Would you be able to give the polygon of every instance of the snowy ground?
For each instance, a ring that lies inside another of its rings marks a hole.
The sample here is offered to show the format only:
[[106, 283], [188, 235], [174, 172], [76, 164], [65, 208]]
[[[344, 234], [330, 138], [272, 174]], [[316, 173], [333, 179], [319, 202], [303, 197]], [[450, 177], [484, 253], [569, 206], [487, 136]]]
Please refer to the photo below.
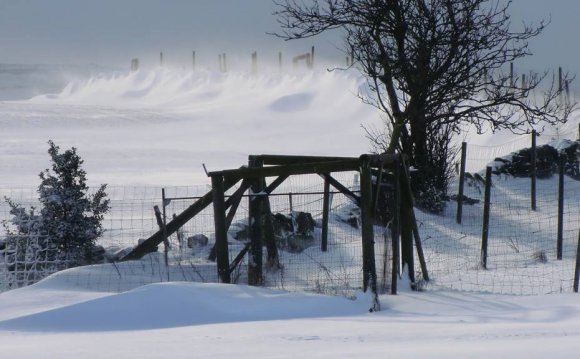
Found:
[[[57, 275], [33, 286], [0, 294], [0, 343], [2, 357], [11, 358], [186, 358], [327, 357], [460, 358], [495, 357], [526, 358], [576, 358], [580, 349], [580, 301], [578, 295], [509, 296], [434, 290], [380, 297], [383, 311], [369, 314], [370, 298], [360, 292], [356, 300], [229, 285], [168, 283], [139, 287], [123, 293], [99, 292], [94, 289], [80, 289]], [[369, 149], [360, 125], [379, 124], [377, 113], [354, 96], [363, 84], [355, 74], [318, 72], [292, 75], [194, 74], [160, 69], [112, 78], [102, 77], [72, 83], [62, 94], [36, 97], [32, 101], [0, 102], [0, 185], [6, 188], [14, 186], [35, 187], [38, 182], [37, 173], [48, 165], [46, 151], [49, 138], [64, 148], [78, 146], [91, 182], [141, 186], [198, 185], [208, 183], [200, 164], [205, 162], [211, 171], [245, 164], [248, 154], [271, 153], [357, 156]], [[503, 142], [507, 137], [486, 137], [472, 142], [487, 146]], [[569, 133], [578, 127], [577, 118], [559, 132]]]
[[41, 284], [0, 294], [0, 343], [3, 355], [8, 358], [120, 358], [249, 358], [264, 357], [287, 358], [490, 358], [543, 358], [550, 356], [561, 358], [576, 358], [580, 349], [580, 302], [577, 295], [561, 295], [518, 297], [450, 292], [402, 293], [397, 296], [381, 296], [382, 312], [368, 313], [369, 298], [362, 296], [357, 300], [301, 294], [291, 294], [264, 289], [230, 285], [168, 283], [151, 285], [120, 294], [70, 291], [53, 283], [45, 285]]

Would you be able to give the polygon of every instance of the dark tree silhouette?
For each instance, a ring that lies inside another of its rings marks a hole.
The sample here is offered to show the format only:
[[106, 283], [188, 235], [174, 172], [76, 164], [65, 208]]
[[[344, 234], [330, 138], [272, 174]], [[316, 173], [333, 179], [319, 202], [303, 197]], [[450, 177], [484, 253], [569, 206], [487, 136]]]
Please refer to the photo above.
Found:
[[[312, 37], [328, 30], [338, 29], [344, 32], [344, 51], [353, 57], [355, 65], [368, 77], [370, 93], [360, 95], [364, 101], [377, 107], [385, 114], [386, 129], [367, 129], [367, 135], [380, 150], [391, 154], [398, 150], [408, 155], [412, 166], [417, 169], [413, 179], [414, 191], [419, 200], [428, 199], [435, 192], [437, 198], [446, 193], [451, 155], [449, 146], [452, 135], [460, 132], [470, 124], [480, 131], [505, 129], [518, 133], [526, 133], [539, 124], [555, 124], [566, 121], [575, 104], [562, 96], [563, 90], [572, 78], [565, 73], [559, 85], [548, 72], [538, 73], [532, 72], [519, 76], [513, 74], [513, 63], [530, 56], [528, 41], [539, 35], [546, 27], [545, 21], [534, 25], [523, 24], [519, 31], [512, 30], [509, 13], [510, 2], [495, 0], [311, 0], [306, 2], [293, 0], [274, 0], [278, 8], [276, 15], [283, 31], [275, 35], [288, 40]], [[442, 209], [436, 205], [433, 210]]]

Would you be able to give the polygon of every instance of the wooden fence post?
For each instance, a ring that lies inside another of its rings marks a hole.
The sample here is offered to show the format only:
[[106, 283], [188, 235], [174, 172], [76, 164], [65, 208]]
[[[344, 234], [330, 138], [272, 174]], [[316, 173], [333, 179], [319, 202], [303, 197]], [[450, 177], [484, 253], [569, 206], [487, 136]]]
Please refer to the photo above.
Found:
[[138, 70], [139, 68], [139, 60], [138, 58], [135, 58], [131, 59], [131, 71], [134, 72]]
[[195, 71], [196, 65], [196, 52], [194, 51], [192, 51], [192, 71]]
[[457, 207], [456, 222], [461, 225], [462, 219], [462, 208], [464, 193], [464, 184], [465, 174], [466, 160], [467, 142], [462, 142], [461, 159], [459, 178], [459, 187], [457, 201]]
[[158, 206], [156, 204], [154, 207], [154, 211], [156, 219], [156, 221], [160, 230], [161, 230], [163, 234], [164, 252], [164, 258], [166, 267], [168, 267], [168, 256], [169, 244], [167, 238], [166, 229], [164, 221], [163, 221], [161, 212]]
[[326, 177], [324, 180], [323, 209], [322, 220], [322, 224], [321, 247], [321, 251], [325, 252], [327, 251], [328, 233], [329, 209], [330, 211], [330, 184]]
[[576, 259], [575, 271], [574, 282], [574, 293], [578, 293], [579, 288], [580, 274], [580, 229], [579, 227], [578, 238], [577, 250]]
[[279, 52], [278, 55], [279, 68], [279, 72], [282, 73], [282, 52]]
[[400, 267], [399, 268], [400, 256], [400, 247], [399, 243], [400, 239], [401, 217], [401, 198], [400, 167], [398, 161], [396, 161], [394, 167], [394, 197], [395, 207], [393, 220], [392, 241], [391, 245], [392, 247], [392, 259], [391, 282], [391, 295], [397, 295], [397, 286]]
[[558, 217], [557, 240], [557, 259], [562, 260], [563, 233], [564, 195], [564, 178], [565, 156], [561, 153], [559, 160], [559, 170], [558, 193]]
[[533, 130], [531, 135], [532, 137], [532, 147], [531, 170], [531, 209], [535, 211], [537, 209], [536, 204], [536, 190], [537, 168], [537, 152], [536, 139], [537, 135], [536, 130]]
[[491, 181], [492, 168], [489, 165], [486, 169], [486, 173], [484, 203], [484, 210], [483, 219], [482, 236], [481, 259], [481, 266], [485, 269], [487, 269], [488, 245], [489, 226], [490, 210]]
[[513, 88], [515, 84], [514, 81], [514, 64], [512, 61], [510, 64], [510, 87], [512, 87]]
[[224, 180], [223, 176], [212, 176], [212, 187], [215, 231], [216, 252], [218, 279], [223, 283], [230, 283], [231, 281], [229, 266], [229, 251], [227, 237], [226, 220], [225, 207]]
[[373, 198], [372, 178], [370, 162], [366, 157], [362, 156], [360, 160], [361, 186], [361, 223], [362, 241], [363, 263], [363, 291], [366, 292], [369, 288], [374, 296], [372, 311], [380, 310], [378, 299], [376, 266], [375, 262], [374, 241], [374, 231], [373, 227], [374, 223]]
[[257, 74], [258, 70], [257, 57], [257, 51], [255, 51], [251, 54], [252, 62], [252, 74]]
[[164, 63], [164, 61], [163, 52], [160, 52], [160, 67], [163, 67]]
[[310, 58], [309, 67], [311, 69], [313, 69], [314, 63], [314, 58], [315, 48], [313, 45], [311, 48], [311, 54]]

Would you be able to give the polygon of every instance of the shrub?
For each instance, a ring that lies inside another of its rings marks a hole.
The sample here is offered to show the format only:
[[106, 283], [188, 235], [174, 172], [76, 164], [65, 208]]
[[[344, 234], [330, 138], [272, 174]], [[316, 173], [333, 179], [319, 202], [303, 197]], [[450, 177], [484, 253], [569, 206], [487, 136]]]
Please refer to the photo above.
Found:
[[52, 166], [39, 174], [41, 182], [37, 190], [40, 204], [39, 211], [34, 208], [28, 210], [6, 197], [6, 201], [10, 208], [12, 219], [3, 223], [7, 233], [4, 254], [7, 265], [13, 262], [12, 271], [38, 269], [39, 262], [43, 262], [42, 269], [46, 270], [48, 265], [54, 270], [66, 267], [88, 264], [92, 263], [96, 239], [103, 234], [102, 222], [104, 214], [109, 210], [109, 201], [106, 197], [106, 185], [101, 185], [95, 193], [90, 195], [86, 180], [86, 173], [82, 168], [83, 161], [74, 147], [61, 153], [59, 147], [49, 140], [49, 153]]

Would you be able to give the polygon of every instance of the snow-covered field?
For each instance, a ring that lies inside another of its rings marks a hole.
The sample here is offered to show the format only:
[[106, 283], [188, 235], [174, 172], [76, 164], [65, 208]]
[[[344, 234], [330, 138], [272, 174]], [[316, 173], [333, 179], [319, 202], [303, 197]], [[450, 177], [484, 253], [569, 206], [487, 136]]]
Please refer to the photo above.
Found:
[[[580, 296], [573, 294], [522, 296], [483, 294], [468, 285], [469, 292], [433, 289], [418, 293], [402, 290], [398, 296], [381, 295], [381, 312], [368, 313], [371, 301], [367, 294], [357, 293], [356, 300], [233, 285], [186, 283], [162, 283], [139, 287], [120, 293], [80, 287], [58, 274], [35, 285], [0, 294], [0, 356], [8, 358], [197, 358], [316, 357], [471, 358], [483, 357], [536, 358], [576, 358], [580, 350]], [[29, 100], [0, 102], [0, 188], [35, 187], [38, 183], [38, 172], [48, 165], [46, 142], [51, 139], [64, 148], [76, 146], [84, 160], [90, 183], [108, 183], [114, 186], [187, 186], [208, 184], [201, 163], [211, 170], [238, 167], [246, 162], [248, 154], [269, 153], [356, 156], [369, 150], [361, 125], [379, 125], [378, 113], [355, 98], [363, 83], [355, 73], [317, 71], [310, 73], [249, 75], [244, 73], [219, 74], [211, 72], [190, 73], [178, 70], [159, 69], [128, 74], [105, 75], [73, 81], [61, 94], [41, 95]], [[422, 216], [426, 224], [442, 233], [462, 233], [453, 223], [453, 210], [444, 217]], [[470, 138], [470, 145], [491, 146], [512, 141], [510, 135], [487, 136]], [[522, 183], [498, 182], [498, 197], [518, 199]], [[547, 210], [535, 218], [541, 222], [534, 236], [540, 236], [556, 221]], [[550, 133], [573, 134], [579, 123], [576, 117], [569, 124]], [[506, 212], [500, 222], [513, 227], [515, 222]], [[578, 217], [580, 203], [571, 203], [567, 209]], [[546, 193], [554, 190], [554, 181], [540, 184]], [[569, 198], [577, 198], [578, 185], [572, 185]], [[466, 233], [462, 245], [476, 234]], [[476, 209], [466, 209], [466, 216], [475, 215]], [[524, 211], [513, 203], [516, 213]]]

